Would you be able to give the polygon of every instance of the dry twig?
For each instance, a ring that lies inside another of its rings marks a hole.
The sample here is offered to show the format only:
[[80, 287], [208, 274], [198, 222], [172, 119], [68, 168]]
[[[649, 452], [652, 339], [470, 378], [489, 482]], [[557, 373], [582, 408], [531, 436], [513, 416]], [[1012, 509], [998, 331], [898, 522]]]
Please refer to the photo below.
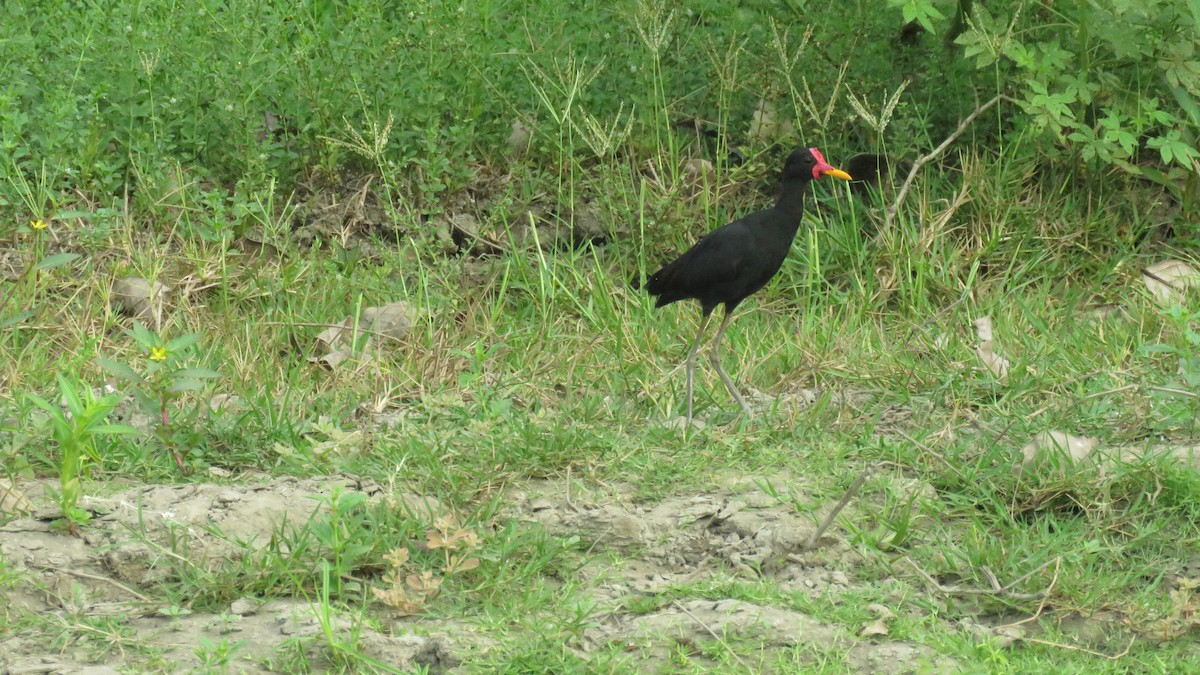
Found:
[[1076, 646], [1048, 641], [1035, 638], [1024, 637], [1019, 639], [1023, 641], [1053, 647], [1071, 650], [1078, 651], [1109, 660], [1117, 660], [1122, 658], [1128, 654], [1136, 640], [1135, 635], [1123, 651], [1115, 655], [1111, 655]]
[[972, 113], [962, 120], [956, 130], [952, 133], [938, 146], [927, 154], [922, 156], [915, 161], [899, 191], [893, 204], [886, 209], [884, 229], [890, 229], [896, 214], [915, 180], [917, 174], [924, 165], [937, 158], [955, 141], [960, 137], [977, 117], [1001, 100], [1013, 102], [1010, 97], [1000, 94], [975, 109]]
[[111, 578], [102, 576], [50, 565], [33, 564], [32, 566], [45, 570], [62, 573], [81, 578], [107, 583], [135, 597], [142, 602], [150, 603], [152, 600], [146, 596]]
[[745, 670], [745, 672], [750, 672], [748, 664], [726, 643], [724, 639], [709, 626], [686, 608], [677, 599], [671, 604], [675, 607], [687, 615], [723, 646], [727, 651]]
[[[1027, 618], [1007, 625], [1004, 627], [1017, 626], [1036, 620], [1044, 611], [1052, 590], [1057, 583], [1061, 566], [1061, 557], [1056, 557], [1054, 561], [1055, 567], [1054, 574], [1046, 590], [1042, 592], [1043, 596], [1035, 613]], [[1027, 574], [1022, 580], [1029, 577]], [[996, 583], [993, 576], [993, 584]]]
[[[983, 571], [993, 586], [989, 589], [941, 585], [907, 556], [902, 559], [910, 564], [930, 585], [943, 594], [976, 595], [993, 595], [1020, 600], [1042, 600], [1042, 605], [1037, 612], [1040, 614], [1050, 591], [1057, 582], [1057, 566], [1062, 561], [1059, 557], [1047, 562], [1030, 572], [1002, 587], [993, 574], [985, 567]], [[1013, 588], [1051, 565], [1056, 565], [1056, 575], [1046, 590], [1039, 593], [1020, 593], [1012, 592]]]
[[830, 526], [839, 513], [844, 508], [859, 489], [873, 470], [873, 467], [868, 467], [851, 485], [847, 490], [845, 494], [812, 535], [808, 539], [803, 546], [802, 550], [806, 551], [811, 549]]

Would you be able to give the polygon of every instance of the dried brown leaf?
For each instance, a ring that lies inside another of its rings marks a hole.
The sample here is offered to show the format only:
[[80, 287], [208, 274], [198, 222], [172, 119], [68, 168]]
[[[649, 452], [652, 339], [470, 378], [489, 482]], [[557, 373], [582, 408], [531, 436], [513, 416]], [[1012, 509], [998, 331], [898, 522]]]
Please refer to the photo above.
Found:
[[992, 323], [990, 316], [985, 316], [976, 320], [973, 324], [978, 338], [980, 342], [976, 348], [976, 353], [984, 365], [997, 381], [1005, 381], [1010, 365], [1010, 361], [999, 354], [994, 345]]
[[402, 568], [410, 559], [410, 553], [408, 549], [404, 547], [399, 547], [384, 556], [385, 561], [394, 569]]
[[416, 574], [410, 574], [405, 577], [405, 584], [410, 590], [423, 593], [428, 597], [432, 597], [437, 592], [440, 587], [441, 581], [433, 577], [432, 572], [426, 570]]
[[398, 339], [402, 337], [412, 328], [416, 319], [416, 313], [410, 304], [404, 301], [395, 301], [379, 307], [369, 307], [362, 312], [363, 321], [372, 332]]
[[449, 539], [439, 532], [434, 530], [429, 530], [426, 534], [427, 538], [426, 547], [432, 550], [434, 549], [445, 548], [449, 546]]
[[479, 567], [480, 563], [479, 559], [472, 557], [463, 559], [459, 559], [457, 556], [451, 555], [449, 561], [446, 566], [445, 573], [450, 574], [465, 572]]
[[1172, 259], [1167, 259], [1146, 267], [1143, 271], [1142, 278], [1147, 288], [1159, 303], [1167, 304], [1181, 300], [1183, 293], [1186, 289], [1200, 285], [1200, 272], [1191, 264], [1183, 261]]
[[889, 634], [889, 630], [883, 619], [878, 619], [874, 621], [865, 623], [859, 631], [859, 635], [864, 637], [880, 635], [885, 636]]
[[458, 528], [458, 523], [453, 514], [446, 513], [440, 516], [434, 521], [434, 528], [440, 532], [444, 533], [448, 533], [452, 530]]
[[1074, 436], [1059, 430], [1038, 432], [1022, 449], [1022, 467], [1028, 467], [1041, 461], [1053, 455], [1066, 459], [1073, 463], [1078, 463], [1089, 457], [1098, 448], [1098, 440], [1090, 437]]
[[7, 514], [26, 514], [32, 512], [32, 504], [26, 494], [10, 481], [5, 479], [0, 479], [0, 513]]

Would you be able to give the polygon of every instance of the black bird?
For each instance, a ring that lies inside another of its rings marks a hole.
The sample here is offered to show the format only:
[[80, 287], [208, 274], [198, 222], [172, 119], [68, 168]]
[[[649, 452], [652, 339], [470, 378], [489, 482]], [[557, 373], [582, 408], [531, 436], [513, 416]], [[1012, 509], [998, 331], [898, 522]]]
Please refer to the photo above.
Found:
[[850, 181], [851, 175], [828, 164], [816, 148], [798, 148], [789, 155], [783, 168], [781, 192], [773, 207], [755, 212], [710, 232], [683, 254], [651, 275], [644, 285], [645, 290], [657, 297], [656, 308], [693, 297], [700, 302], [703, 315], [698, 332], [687, 357], [687, 427], [692, 420], [693, 382], [696, 354], [713, 310], [720, 304], [724, 304], [725, 314], [713, 342], [710, 360], [725, 385], [748, 417], [754, 416], [751, 409], [720, 364], [719, 349], [721, 340], [736, 307], [746, 298], [761, 289], [780, 269], [801, 222], [805, 198], [811, 180], [828, 176]]

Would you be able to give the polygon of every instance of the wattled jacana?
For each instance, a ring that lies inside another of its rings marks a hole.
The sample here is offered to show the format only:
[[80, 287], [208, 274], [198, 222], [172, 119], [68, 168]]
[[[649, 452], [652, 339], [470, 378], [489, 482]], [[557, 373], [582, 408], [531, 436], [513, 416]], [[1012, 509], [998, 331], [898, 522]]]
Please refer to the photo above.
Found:
[[647, 292], [657, 297], [656, 308], [692, 297], [700, 302], [703, 315], [697, 335], [688, 354], [686, 371], [687, 413], [685, 428], [691, 425], [695, 358], [711, 314], [717, 305], [724, 305], [725, 315], [713, 341], [710, 360], [725, 385], [747, 416], [752, 418], [753, 412], [720, 364], [719, 349], [721, 340], [736, 307], [746, 298], [761, 289], [780, 269], [801, 222], [805, 198], [812, 180], [828, 176], [850, 181], [851, 175], [828, 164], [816, 148], [798, 148], [789, 155], [783, 168], [781, 192], [773, 207], [755, 212], [710, 232], [679, 257], [652, 274], [643, 285]]

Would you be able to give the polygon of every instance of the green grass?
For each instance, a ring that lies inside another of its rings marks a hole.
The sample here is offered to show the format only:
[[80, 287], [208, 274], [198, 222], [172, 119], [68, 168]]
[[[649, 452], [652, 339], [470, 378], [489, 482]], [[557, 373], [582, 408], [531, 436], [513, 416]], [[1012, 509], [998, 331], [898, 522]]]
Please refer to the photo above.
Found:
[[[738, 384], [767, 398], [755, 420], [741, 420], [714, 372], [699, 369], [696, 407], [707, 428], [687, 438], [672, 423], [684, 408], [681, 364], [700, 317], [692, 305], [659, 309], [627, 284], [719, 224], [766, 204], [783, 150], [743, 141], [759, 99], [771, 100], [802, 131], [779, 144], [819, 144], [834, 165], [855, 152], [888, 149], [909, 160], [939, 143], [970, 109], [971, 73], [930, 44], [892, 53], [896, 15], [845, 7], [817, 11], [797, 2], [777, 27], [764, 20], [775, 5], [712, 3], [679, 10], [642, 4], [574, 3], [575, 22], [558, 22], [549, 3], [396, 4], [358, 0], [281, 9], [210, 3], [73, 10], [73, 3], [1, 10], [0, 199], [0, 249], [18, 272], [0, 279], [0, 465], [13, 481], [52, 477], [57, 449], [28, 394], [58, 401], [55, 372], [98, 386], [109, 379], [97, 357], [151, 373], [150, 351], [113, 303], [112, 281], [132, 275], [173, 285], [157, 335], [165, 342], [193, 332], [200, 342], [171, 356], [179, 366], [220, 372], [171, 398], [167, 428], [151, 413], [139, 438], [101, 437], [85, 494], [111, 492], [110, 479], [152, 484], [211, 480], [209, 470], [307, 476], [349, 473], [435, 497], [480, 537], [477, 569], [449, 575], [423, 619], [462, 622], [495, 642], [469, 669], [532, 672], [626, 671], [634, 661], [619, 645], [584, 652], [584, 636], [611, 611], [646, 615], [685, 600], [733, 598], [798, 611], [855, 635], [878, 602], [896, 611], [889, 638], [922, 643], [973, 672], [1181, 672], [1196, 664], [1187, 567], [1199, 540], [1200, 486], [1195, 466], [1161, 451], [1196, 444], [1199, 302], [1194, 291], [1166, 309], [1146, 294], [1139, 269], [1166, 256], [1195, 261], [1195, 232], [1181, 219], [1164, 239], [1154, 190], [1045, 161], [1018, 122], [980, 120], [940, 164], [927, 165], [890, 229], [879, 229], [880, 200], [821, 183], [783, 272], [739, 312], [722, 352]], [[517, 518], [510, 493], [548, 478], [602, 495], [622, 484], [639, 504], [681, 494], [710, 494], [727, 477], [769, 477], [782, 505], [813, 517], [871, 465], [877, 472], [832, 532], [855, 555], [845, 565], [854, 585], [815, 597], [731, 571], [595, 607], [585, 569], [594, 561], [636, 559]], [[185, 549], [161, 552], [167, 575], [137, 590], [163, 607], [218, 614], [239, 597], [300, 597], [355, 627], [381, 627], [387, 613], [375, 595], [390, 551], [422, 542], [434, 519], [390, 505], [330, 500], [321, 516], [214, 570], [196, 564]], [[717, 639], [671, 649], [664, 672], [740, 672], [747, 661], [769, 671], [844, 672], [850, 644], [760, 654], [757, 645]], [[4, 599], [26, 580], [0, 557], [0, 634], [33, 634], [56, 650], [116, 635], [145, 667], [165, 668], [122, 620], [71, 617], [66, 628]], [[408, 302], [418, 320], [400, 339], [373, 338], [365, 352], [331, 370], [311, 362], [322, 329], [396, 299]], [[1097, 468], [1058, 465], [1017, 474], [1022, 445], [1047, 429], [1094, 437], [1106, 453], [1159, 451]], [[385, 669], [348, 633], [330, 629], [277, 655], [277, 668]], [[609, 233], [604, 245], [523, 245], [531, 218], [564, 218], [586, 201]], [[870, 103], [923, 60], [936, 70], [911, 85], [883, 135], [853, 118], [838, 72]], [[505, 252], [477, 259], [444, 250], [437, 217], [469, 213]], [[1036, 639], [1008, 649], [963, 633], [960, 621], [1031, 621]], [[1072, 612], [1118, 616], [1110, 644], [1079, 645], [1057, 623]], [[979, 363], [973, 320], [991, 315], [997, 348], [1013, 365], [1000, 382]], [[536, 129], [528, 155], [510, 156], [504, 142], [516, 118]], [[714, 159], [714, 184], [698, 188], [682, 169], [696, 155]], [[711, 148], [672, 122], [693, 117], [721, 125]], [[780, 65], [783, 26], [792, 50], [808, 25], [814, 33], [796, 68]], [[828, 120], [805, 108], [801, 79], [835, 103]], [[415, 548], [411, 571], [445, 572], [439, 552]], [[280, 253], [257, 261], [236, 248], [250, 234]], [[233, 642], [198, 646], [197, 658], [218, 669]], [[1019, 581], [1008, 593], [939, 593], [922, 574], [949, 588], [984, 589]], [[215, 413], [208, 406], [216, 394], [237, 397]], [[742, 146], [747, 162], [729, 161], [730, 146]]]

